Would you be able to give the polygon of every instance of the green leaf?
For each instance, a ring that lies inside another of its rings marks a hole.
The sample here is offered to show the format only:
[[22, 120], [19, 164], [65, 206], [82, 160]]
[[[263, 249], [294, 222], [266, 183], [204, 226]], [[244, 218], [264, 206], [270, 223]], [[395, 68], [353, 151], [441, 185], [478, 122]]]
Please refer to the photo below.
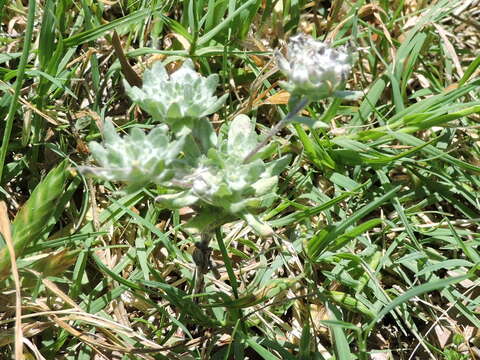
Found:
[[462, 77], [458, 83], [459, 88], [460, 87], [464, 85], [470, 78], [475, 72], [476, 70], [480, 65], [480, 55], [479, 55], [474, 59], [476, 60], [472, 61], [464, 73], [463, 77]]
[[351, 91], [345, 90], [341, 90], [339, 91], [335, 91], [333, 94], [334, 97], [337, 98], [344, 100], [350, 101], [354, 101], [358, 100], [364, 95], [363, 92], [359, 91]]
[[179, 32], [188, 40], [191, 40], [191, 35], [183, 29], [181, 25], [165, 16], [161, 12], [164, 7], [159, 7], [153, 10], [149, 9], [144, 9], [136, 11], [128, 15], [112, 21], [108, 23], [88, 30], [74, 35], [64, 40], [65, 47], [74, 47], [99, 38], [105, 33], [112, 30], [132, 24], [138, 23], [140, 21], [144, 21], [147, 16], [155, 16], [160, 20], [166, 23]]
[[353, 312], [360, 313], [371, 319], [375, 318], [375, 313], [364, 304], [360, 301], [352, 296], [344, 292], [338, 291], [325, 291], [321, 293], [326, 296], [337, 304], [346, 309]]
[[162, 296], [164, 297], [180, 311], [185, 313], [192, 317], [195, 321], [204, 326], [209, 327], [214, 327], [219, 325], [214, 319], [206, 315], [201, 307], [190, 299], [189, 299], [187, 294], [181, 290], [169, 284], [161, 282], [155, 281], [141, 281], [142, 284], [146, 286], [161, 290], [162, 292]]
[[303, 145], [305, 154], [306, 154], [309, 161], [322, 171], [326, 167], [331, 169], [335, 169], [335, 162], [325, 150], [318, 144], [311, 139], [307, 134], [300, 124], [294, 123], [293, 125], [296, 131], [299, 138]]
[[367, 328], [368, 330], [372, 329], [374, 325], [378, 323], [384, 316], [397, 307], [413, 298], [429, 292], [445, 288], [449, 286], [470, 278], [468, 275], [463, 275], [465, 276], [454, 277], [443, 279], [436, 281], [423, 284], [415, 287], [407, 291], [403, 294], [397, 297], [389, 304], [385, 307], [377, 314], [374, 317], [370, 323]]
[[317, 120], [309, 117], [301, 116], [296, 116], [292, 118], [292, 121], [300, 123], [305, 125], [312, 129], [316, 129], [323, 128], [329, 129], [330, 125], [327, 124], [320, 120]]
[[206, 44], [216, 35], [220, 32], [224, 30], [235, 18], [241, 14], [243, 10], [247, 9], [251, 6], [257, 2], [257, 0], [248, 0], [225, 19], [219, 24], [205, 34], [199, 38], [197, 43], [199, 47]]
[[[365, 216], [378, 207], [395, 196], [400, 187], [401, 186], [397, 186], [383, 195], [373, 200], [368, 204], [361, 208], [344, 220], [334, 225], [327, 226], [315, 235], [308, 243], [307, 247], [309, 256], [313, 259], [315, 259], [329, 247], [336, 249], [344, 245], [345, 241], [353, 238], [344, 232], [357, 221], [361, 220]], [[359, 225], [353, 230], [353, 234], [359, 234], [357, 232], [378, 224], [379, 219], [373, 219], [372, 221], [368, 221], [363, 225]], [[341, 238], [342, 234], [345, 237]]]
[[[66, 188], [68, 173], [67, 169], [69, 164], [68, 160], [64, 160], [57, 167], [50, 171], [46, 177], [38, 184], [27, 201], [18, 212], [12, 224], [12, 239], [16, 257], [21, 257], [27, 246], [32, 246], [44, 235], [45, 227], [57, 210], [56, 206], [60, 200]], [[0, 249], [0, 278], [6, 277], [10, 271], [10, 256], [6, 246]]]
[[330, 320], [331, 325], [329, 325], [330, 329], [331, 329], [334, 341], [334, 346], [336, 357], [340, 360], [351, 360], [353, 357], [350, 351], [349, 344], [346, 336], [344, 332], [343, 327], [335, 324], [335, 322], [338, 322], [342, 315], [340, 311], [331, 303], [327, 301], [326, 306], [330, 313], [333, 320]]
[[450, 269], [454, 268], [463, 267], [469, 267], [469, 268], [475, 264], [471, 262], [466, 260], [460, 259], [451, 259], [443, 261], [425, 267], [415, 275], [420, 276], [427, 274], [429, 274], [438, 270]]
[[281, 360], [261, 345], [255, 340], [251, 338], [247, 338], [246, 341], [249, 346], [262, 358], [265, 360]]
[[250, 226], [257, 232], [260, 236], [265, 237], [271, 236], [274, 232], [272, 228], [266, 223], [262, 221], [257, 217], [249, 213], [246, 213], [242, 215], [242, 217], [248, 224]]
[[375, 82], [370, 88], [367, 94], [361, 104], [358, 112], [354, 116], [350, 122], [353, 132], [353, 127], [366, 123], [368, 116], [374, 111], [376, 104], [379, 100], [383, 93], [385, 89], [386, 83], [382, 78], [378, 78]]

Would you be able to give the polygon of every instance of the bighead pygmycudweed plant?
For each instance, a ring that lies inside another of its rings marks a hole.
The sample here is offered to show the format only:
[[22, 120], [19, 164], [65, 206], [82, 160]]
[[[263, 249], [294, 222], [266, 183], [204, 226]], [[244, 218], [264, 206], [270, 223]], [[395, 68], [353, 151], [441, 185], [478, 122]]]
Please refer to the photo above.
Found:
[[184, 127], [191, 129], [195, 120], [202, 118], [215, 112], [222, 106], [229, 94], [225, 94], [220, 99], [214, 95], [219, 79], [217, 73], [205, 78], [195, 71], [192, 60], [187, 59], [179, 69], [169, 76], [161, 62], [156, 62], [150, 70], [145, 70], [142, 88], [130, 87], [128, 83], [124, 81], [127, 93], [133, 101], [150, 114], [155, 121], [163, 122], [169, 125], [173, 131], [178, 133]]
[[[345, 47], [336, 49], [305, 34], [299, 34], [290, 39], [285, 57], [276, 50], [275, 55], [278, 66], [288, 79], [281, 85], [291, 93], [290, 111], [261, 142], [254, 130], [254, 123], [245, 115], [237, 116], [229, 125], [226, 138], [217, 134], [206, 117], [219, 109], [227, 95], [218, 98], [214, 95], [219, 77], [214, 75], [204, 78], [194, 70], [192, 60], [186, 60], [180, 69], [169, 76], [161, 62], [155, 63], [151, 70], [145, 71], [143, 88], [126, 86], [127, 92], [133, 101], [152, 116], [155, 121], [163, 123], [154, 128], [148, 135], [135, 128], [130, 135], [118, 136], [111, 123], [106, 123], [104, 131], [104, 146], [94, 142], [90, 144], [92, 155], [102, 167], [81, 167], [82, 171], [107, 180], [124, 182], [134, 189], [152, 183], [157, 185], [160, 192], [156, 199], [164, 208], [177, 209], [188, 206], [196, 210], [196, 216], [185, 226], [203, 232], [209, 232], [225, 223], [239, 218], [243, 219], [261, 236], [272, 235], [272, 229], [258, 217], [258, 211], [275, 201], [278, 176], [289, 164], [289, 156], [284, 156], [272, 161], [267, 160], [275, 146], [271, 139], [286, 124], [297, 119], [296, 114], [310, 102], [332, 97], [350, 98], [358, 93], [342, 90], [351, 69], [352, 56]], [[271, 146], [262, 151], [269, 142]]]
[[181, 162], [179, 156], [185, 141], [185, 135], [176, 140], [171, 141], [167, 125], [157, 126], [147, 134], [135, 127], [129, 135], [121, 137], [117, 134], [112, 122], [106, 122], [103, 131], [103, 146], [95, 142], [90, 143], [90, 149], [100, 167], [80, 167], [80, 171], [111, 181], [120, 181], [128, 184], [133, 189], [137, 189], [150, 183], [161, 183], [172, 179], [175, 175], [174, 170], [180, 166], [173, 163]]
[[[282, 73], [287, 77], [287, 81], [281, 82], [281, 86], [291, 94], [289, 105], [291, 110], [287, 116], [275, 125], [263, 141], [246, 157], [247, 161], [258, 151], [278, 132], [291, 121], [295, 119], [296, 114], [311, 102], [333, 97], [350, 100], [358, 99], [363, 93], [356, 91], [345, 91], [344, 87], [352, 66], [353, 58], [352, 51], [343, 46], [338, 48], [333, 48], [326, 43], [313, 39], [310, 35], [299, 34], [290, 38], [285, 56], [277, 49], [274, 54], [276, 62]], [[315, 120], [306, 122], [312, 126]]]
[[327, 44], [323, 42], [315, 40], [310, 36], [299, 34], [291, 38], [288, 44], [286, 57], [282, 55], [280, 51], [276, 50], [275, 55], [276, 61], [279, 68], [288, 78], [288, 82], [283, 82], [281, 85], [293, 95], [304, 96], [312, 101], [319, 100], [331, 96], [345, 97], [346, 93], [340, 90], [344, 85], [351, 70], [352, 62], [352, 54], [344, 47], [336, 48], [332, 48]]

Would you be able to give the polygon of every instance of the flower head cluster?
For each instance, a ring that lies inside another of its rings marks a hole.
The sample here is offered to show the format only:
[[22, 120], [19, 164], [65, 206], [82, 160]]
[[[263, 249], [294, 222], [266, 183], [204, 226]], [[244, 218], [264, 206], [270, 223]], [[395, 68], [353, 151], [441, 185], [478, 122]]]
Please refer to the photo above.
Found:
[[267, 163], [258, 158], [252, 162], [244, 163], [245, 156], [258, 144], [257, 136], [252, 127], [250, 119], [243, 114], [235, 118], [230, 125], [227, 138], [220, 142], [217, 148], [211, 148], [206, 156], [199, 159], [199, 163], [192, 173], [184, 178], [189, 184], [189, 188], [181, 192], [159, 196], [157, 200], [171, 208], [195, 205], [201, 207], [215, 207], [228, 214], [251, 215], [244, 218], [257, 230], [262, 227], [261, 222], [252, 217], [250, 212], [266, 206], [276, 198], [275, 191], [279, 173], [284, 170], [290, 159], [286, 157]]
[[183, 64], [181, 68], [169, 75], [160, 61], [155, 63], [151, 70], [146, 70], [144, 74], [144, 80], [142, 88], [135, 87], [131, 87], [125, 82], [126, 90], [131, 99], [152, 116], [154, 120], [167, 123], [174, 129], [179, 129], [185, 126], [191, 129], [194, 120], [211, 114], [218, 110], [223, 104], [228, 94], [226, 94], [220, 98], [214, 96], [218, 82], [218, 74], [213, 74], [206, 78], [195, 71], [191, 60], [187, 59]]
[[[217, 135], [210, 122], [205, 116], [217, 110], [224, 100], [213, 95], [219, 79], [215, 74], [205, 78], [194, 71], [192, 62], [188, 59], [180, 69], [169, 76], [161, 63], [155, 64], [151, 70], [145, 72], [143, 88], [127, 87], [129, 96], [157, 120], [165, 123], [156, 126], [147, 134], [135, 127], [129, 135], [121, 137], [117, 134], [111, 122], [106, 122], [103, 133], [104, 144], [90, 143], [91, 152], [100, 167], [80, 167], [80, 171], [111, 181], [120, 181], [129, 184], [128, 192], [152, 183], [156, 184], [161, 195], [156, 198], [165, 208], [174, 209], [190, 206], [199, 213], [189, 221], [189, 229], [203, 231], [236, 218], [242, 218], [261, 235], [271, 234], [272, 229], [257, 217], [259, 209], [266, 207], [275, 199], [278, 176], [289, 163], [288, 156], [269, 162], [262, 161], [267, 152], [254, 152], [259, 143], [252, 121], [245, 115], [238, 116]], [[252, 151], [256, 154], [252, 159], [247, 158]]]
[[146, 135], [141, 129], [134, 128], [129, 135], [121, 137], [117, 134], [111, 122], [105, 122], [103, 134], [104, 140], [103, 146], [95, 142], [90, 142], [89, 147], [93, 156], [101, 167], [80, 167], [81, 171], [89, 173], [106, 180], [126, 182], [133, 187], [140, 187], [152, 182], [159, 183], [171, 179], [175, 174], [174, 165], [178, 162], [177, 158], [182, 150], [185, 138], [183, 137], [171, 142], [167, 126], [163, 125], [156, 127]]
[[283, 84], [286, 89], [291, 93], [297, 95], [306, 96], [313, 101], [335, 95], [336, 90], [340, 89], [344, 84], [351, 69], [352, 57], [344, 47], [335, 49], [320, 41], [314, 40], [310, 35], [299, 34], [289, 39], [286, 58], [278, 51], [275, 53], [278, 66], [283, 73], [287, 76], [289, 81]]

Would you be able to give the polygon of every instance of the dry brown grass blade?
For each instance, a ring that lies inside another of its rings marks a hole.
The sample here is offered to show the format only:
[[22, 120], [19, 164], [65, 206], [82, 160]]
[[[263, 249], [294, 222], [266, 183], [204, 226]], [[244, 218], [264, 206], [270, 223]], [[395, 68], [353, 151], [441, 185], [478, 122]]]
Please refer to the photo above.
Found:
[[135, 349], [126, 344], [117, 345], [121, 342], [113, 333], [122, 334], [131, 338], [135, 338], [141, 343], [152, 350], [160, 351], [164, 349], [154, 342], [147, 339], [139, 334], [129, 327], [110, 320], [105, 319], [91, 314], [85, 313], [78, 304], [77, 304], [54, 283], [47, 279], [42, 279], [43, 284], [56, 295], [68, 304], [74, 308], [77, 312], [68, 315], [64, 317], [59, 317], [55, 316], [53, 320], [62, 327], [73, 335], [79, 332], [71, 327], [64, 327], [67, 322], [72, 320], [85, 322], [94, 326], [105, 335], [105, 339], [110, 339], [110, 344], [105, 341], [98, 342], [88, 337], [82, 337], [81, 339], [90, 345], [92, 343], [101, 348], [113, 351], [118, 351], [124, 353], [132, 353]]
[[[111, 332], [103, 327], [108, 327], [118, 332], [121, 328], [124, 335], [130, 336], [134, 334], [133, 330], [129, 331], [125, 331], [121, 325], [112, 321], [108, 321], [99, 317], [86, 313], [81, 314], [74, 314], [60, 318], [54, 315], [52, 316], [52, 320], [59, 326], [75, 337], [76, 337], [89, 346], [99, 355], [103, 355], [99, 349], [106, 350], [112, 352], [119, 352], [123, 354], [131, 354], [135, 353], [141, 358], [149, 360], [153, 358], [148, 355], [140, 355], [143, 349], [136, 349], [127, 344], [122, 344]], [[102, 332], [104, 336], [98, 335], [94, 338], [76, 329], [67, 323], [72, 320], [77, 321], [82, 321], [93, 325]], [[140, 340], [143, 344], [151, 347], [143, 352], [162, 352], [166, 350], [157, 344], [140, 336]]]
[[[56, 284], [51, 281], [47, 279], [42, 279], [43, 284], [56, 295], [64, 301], [75, 309], [83, 312], [83, 309], [79, 306], [69, 297], [61, 290], [56, 286]], [[40, 274], [36, 272], [35, 271], [35, 275], [40, 276]]]
[[51, 276], [56, 276], [62, 273], [75, 264], [80, 250], [72, 250], [64, 249], [50, 254], [46, 254], [32, 265], [32, 269], [34, 269], [42, 273], [44, 277]]
[[[19, 101], [27, 108], [35, 113], [39, 116], [46, 120], [49, 123], [53, 125], [58, 126], [62, 124], [60, 123], [67, 124], [68, 124], [68, 121], [63, 120], [57, 117], [57, 121], [44, 112], [40, 111], [38, 108], [21, 96], [18, 97]], [[6, 88], [7, 88], [11, 95], [12, 94], [14, 93], [13, 88], [11, 88], [8, 84], [1, 80], [0, 79], [0, 84]]]
[[129, 63], [127, 58], [123, 50], [120, 39], [116, 31], [113, 31], [112, 44], [114, 48], [115, 54], [119, 60], [121, 65], [122, 72], [124, 75], [130, 86], [134, 86], [141, 87], [142, 85], [142, 81], [140, 77], [136, 73]]
[[[52, 322], [48, 321], [36, 321], [31, 323], [25, 324], [22, 326], [22, 330], [24, 338], [32, 337], [42, 332], [46, 329], [52, 326]], [[13, 342], [15, 337], [14, 331], [6, 330], [0, 336], [0, 348]]]
[[375, 9], [374, 16], [381, 28], [390, 46], [389, 50], [391, 58], [394, 59], [396, 58], [396, 49], [393, 43], [392, 38], [389, 31], [387, 27], [383, 21], [380, 15], [380, 12], [385, 12], [379, 7], [375, 7]]
[[453, 62], [458, 74], [460, 78], [463, 77], [464, 73], [455, 49], [454, 47], [448, 38], [448, 34], [443, 27], [433, 22], [433, 26], [437, 29], [439, 35], [443, 41], [444, 42], [446, 51], [448, 52]]
[[267, 98], [266, 98], [264, 102], [262, 102], [260, 98], [261, 96], [262, 98], [264, 94], [262, 94], [255, 100], [254, 105], [259, 106], [266, 104], [273, 105], [281, 105], [288, 104], [288, 102], [290, 98], [290, 93], [284, 90], [282, 90]]
[[10, 255], [11, 265], [11, 269], [15, 285], [16, 302], [15, 303], [15, 359], [19, 360], [23, 359], [23, 336], [21, 318], [21, 301], [20, 280], [17, 267], [15, 253], [10, 230], [10, 223], [8, 217], [8, 212], [6, 204], [2, 201], [0, 204], [0, 230], [6, 243]]

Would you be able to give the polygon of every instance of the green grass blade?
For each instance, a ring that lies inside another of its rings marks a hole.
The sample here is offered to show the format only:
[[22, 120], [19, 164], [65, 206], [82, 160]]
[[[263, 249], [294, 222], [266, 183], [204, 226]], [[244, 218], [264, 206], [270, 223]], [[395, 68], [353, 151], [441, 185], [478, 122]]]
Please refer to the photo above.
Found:
[[[72, 36], [64, 40], [64, 47], [74, 47], [97, 39], [107, 32], [118, 28], [136, 23], [145, 19], [146, 17], [154, 15], [159, 17], [163, 21], [169, 23], [172, 21], [160, 13], [162, 6], [153, 10], [149, 9], [144, 9], [136, 11], [128, 15], [118, 19], [116, 19], [104, 25], [93, 28]], [[186, 35], [183, 32], [182, 35]], [[192, 38], [189, 35], [188, 38]]]
[[[309, 256], [313, 259], [316, 259], [327, 247], [332, 245], [340, 236], [344, 234], [348, 227], [352, 226], [355, 222], [359, 221], [364, 217], [384, 203], [394, 197], [400, 188], [402, 186], [396, 186], [381, 196], [373, 200], [369, 203], [344, 220], [335, 225], [327, 226], [312, 237], [307, 246]], [[376, 221], [374, 218], [373, 222], [366, 222], [367, 228], [375, 225]], [[363, 228], [360, 224], [359, 231]]]
[[478, 55], [475, 59], [475, 60], [471, 62], [471, 63], [465, 71], [463, 76], [458, 83], [459, 88], [460, 87], [464, 85], [466, 85], [465, 84], [475, 72], [480, 65], [480, 55]]
[[334, 348], [336, 356], [336, 359], [343, 360], [349, 360], [353, 358], [352, 354], [351, 354], [348, 341], [344, 332], [344, 327], [336, 324], [335, 321], [341, 321], [341, 314], [339, 310], [332, 304], [327, 302], [326, 306], [330, 311], [332, 319], [328, 326], [330, 327], [333, 336], [334, 342]]
[[[431, 156], [440, 158], [446, 162], [459, 167], [459, 168], [475, 172], [480, 174], [480, 167], [475, 165], [470, 164], [464, 161], [458, 159], [444, 152], [437, 148], [432, 145], [426, 145], [422, 150], [426, 153]], [[413, 146], [420, 146], [426, 143], [422, 140], [416, 137], [408, 134], [400, 133], [397, 132], [390, 134], [395, 138], [399, 140], [402, 143]]]
[[[12, 224], [12, 237], [16, 256], [20, 257], [28, 245], [34, 245], [35, 241], [41, 238], [46, 227], [45, 226], [57, 210], [56, 206], [65, 189], [68, 175], [67, 169], [69, 162], [65, 159], [61, 164], [51, 171], [35, 188], [30, 197], [17, 214]], [[7, 247], [5, 247], [0, 250], [0, 278], [4, 277], [9, 273], [10, 267], [10, 258]]]
[[54, 9], [56, 1], [52, 0], [47, 0], [43, 8], [43, 15], [40, 33], [39, 38], [38, 57], [41, 69], [45, 69], [51, 57], [55, 50], [54, 42], [55, 40], [55, 18]]
[[262, 359], [267, 360], [278, 360], [281, 358], [279, 358], [273, 354], [260, 344], [257, 339], [252, 338], [248, 338], [247, 337], [246, 342]]
[[455, 284], [464, 280], [469, 279], [467, 275], [464, 276], [454, 277], [440, 280], [423, 284], [415, 287], [407, 291], [403, 294], [394, 299], [394, 300], [380, 311], [374, 318], [367, 327], [367, 332], [387, 314], [394, 309], [400, 305], [404, 303], [417, 296], [433, 291], [445, 288], [451, 285]]
[[386, 82], [381, 78], [375, 81], [366, 95], [360, 106], [359, 110], [353, 117], [350, 123], [353, 127], [364, 124], [369, 116], [375, 109], [376, 105], [385, 90]]
[[219, 228], [217, 228], [216, 231], [216, 237], [225, 265], [229, 278], [232, 288], [233, 293], [236, 299], [240, 298], [239, 297], [237, 280], [235, 276], [231, 260], [228, 256], [228, 253], [225, 244], [223, 240], [223, 237]]
[[198, 39], [198, 47], [206, 44], [216, 35], [222, 31], [224, 31], [227, 26], [238, 16], [245, 10], [258, 0], [249, 0], [242, 5], [232, 13], [221, 23], [214, 27], [214, 28]]
[[2, 146], [0, 150], [0, 185], [2, 178], [6, 156], [8, 149], [14, 119], [18, 106], [18, 100], [23, 83], [24, 76], [30, 51], [30, 47], [32, 42], [32, 36], [35, 17], [35, 0], [29, 0], [27, 24], [24, 38], [22, 55], [16, 76], [17, 77], [15, 85], [13, 97], [10, 100], [8, 114], [5, 122], [5, 126], [2, 143]]

